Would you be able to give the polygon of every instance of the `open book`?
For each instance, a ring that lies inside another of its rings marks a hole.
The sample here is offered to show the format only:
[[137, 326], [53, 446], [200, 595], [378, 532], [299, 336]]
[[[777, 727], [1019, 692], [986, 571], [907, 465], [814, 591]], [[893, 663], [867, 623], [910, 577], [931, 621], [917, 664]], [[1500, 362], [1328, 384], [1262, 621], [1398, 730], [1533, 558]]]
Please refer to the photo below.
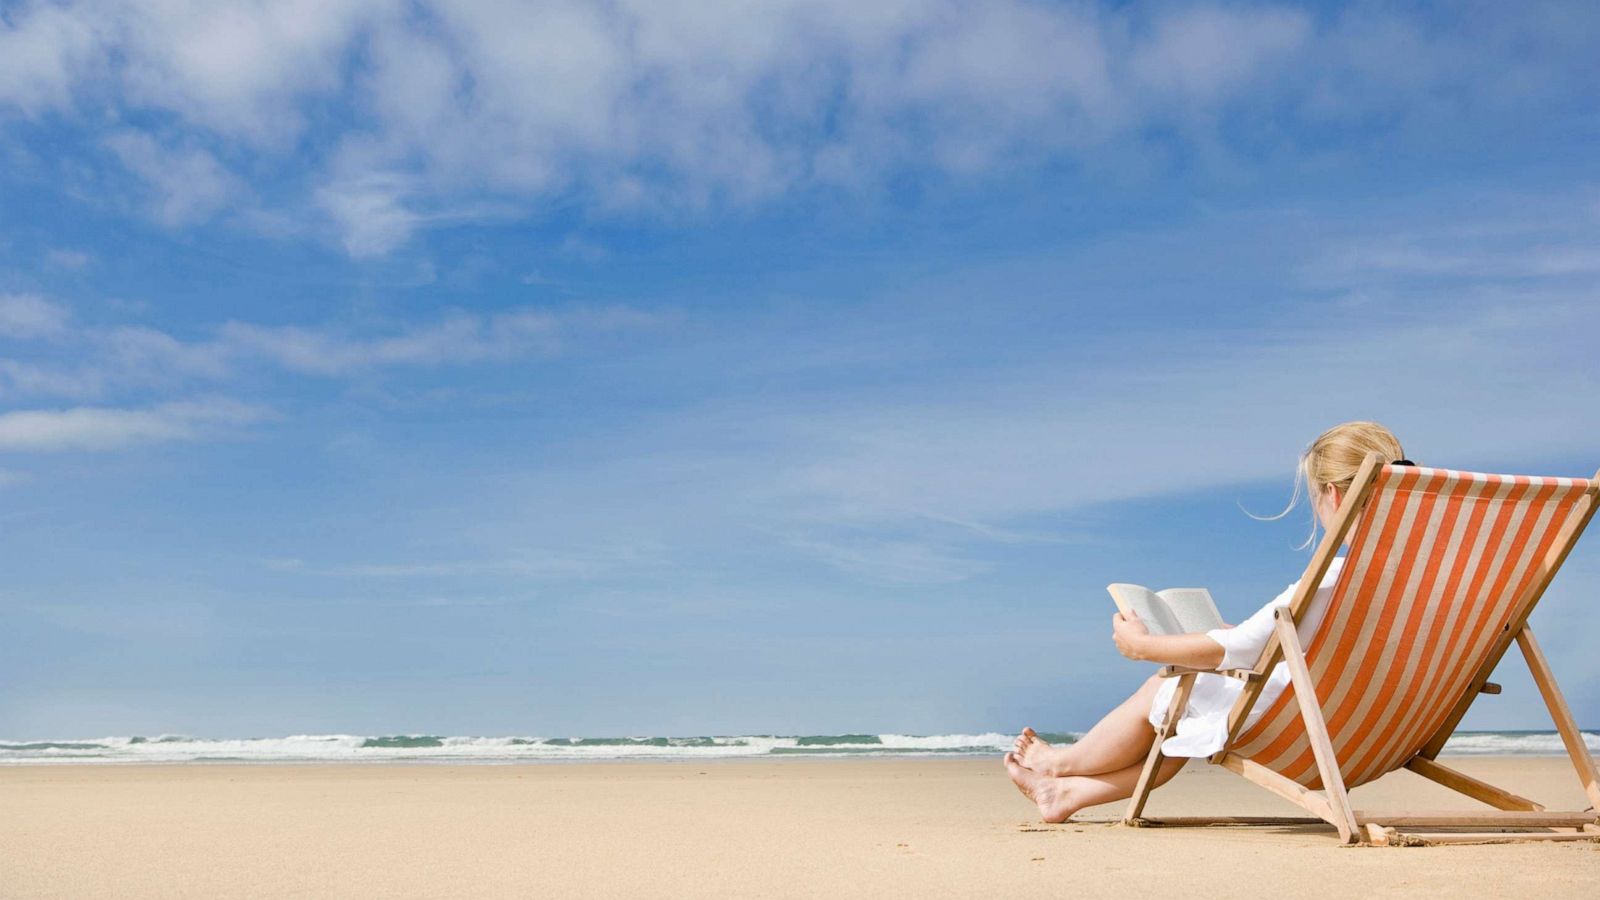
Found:
[[1126, 614], [1131, 610], [1144, 622], [1152, 634], [1163, 635], [1205, 632], [1224, 624], [1209, 592], [1203, 588], [1171, 588], [1156, 592], [1139, 585], [1116, 583], [1108, 586], [1108, 590], [1120, 611]]

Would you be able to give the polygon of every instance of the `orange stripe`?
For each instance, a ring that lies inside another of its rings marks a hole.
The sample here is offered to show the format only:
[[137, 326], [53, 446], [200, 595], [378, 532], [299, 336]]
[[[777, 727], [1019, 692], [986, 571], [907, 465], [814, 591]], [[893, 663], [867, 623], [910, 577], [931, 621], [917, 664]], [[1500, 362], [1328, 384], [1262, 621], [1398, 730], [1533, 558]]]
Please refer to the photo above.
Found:
[[[1484, 631], [1486, 625], [1494, 618], [1496, 597], [1510, 573], [1505, 564], [1506, 560], [1514, 560], [1528, 540], [1528, 532], [1537, 520], [1537, 515], [1527, 515], [1528, 510], [1524, 509], [1524, 516], [1513, 539], [1514, 544], [1503, 552], [1499, 559], [1492, 560], [1494, 580], [1487, 590], [1483, 584], [1490, 572], [1481, 572], [1469, 588], [1467, 609], [1475, 614], [1467, 628], [1461, 629], [1470, 652], [1458, 653], [1447, 668], [1442, 684], [1445, 696], [1459, 692], [1458, 684], [1481, 664], [1477, 650], [1495, 636]], [[1513, 494], [1508, 496], [1490, 534], [1488, 546], [1503, 548], [1504, 533], [1518, 510], [1518, 503], [1528, 492], [1530, 484], [1518, 484]], [[1434, 716], [1425, 716], [1424, 719], [1442, 719], [1450, 710], [1445, 710]], [[1435, 702], [1443, 697], [1436, 697], [1433, 705], [1423, 707], [1431, 710], [1444, 704]]]
[[1492, 495], [1507, 487], [1516, 488], [1503, 480], [1475, 483], [1467, 524], [1462, 535], [1464, 552], [1460, 552], [1449, 583], [1442, 595], [1449, 609], [1440, 630], [1431, 636], [1432, 650], [1422, 683], [1417, 686], [1417, 701], [1397, 729], [1403, 731], [1415, 726], [1415, 720], [1428, 714], [1427, 699], [1442, 691], [1451, 660], [1456, 658], [1461, 643], [1468, 630], [1465, 623], [1471, 619], [1472, 584], [1482, 579], [1485, 572], [1492, 565], [1494, 545], [1492, 538], [1501, 500]]
[[[1511, 620], [1518, 615], [1521, 607], [1520, 601], [1536, 579], [1545, 571], [1544, 558], [1560, 537], [1562, 528], [1572, 514], [1572, 503], [1562, 503], [1555, 506], [1538, 527], [1541, 531], [1532, 552], [1523, 551], [1522, 558], [1529, 561], [1518, 580], [1515, 588], [1505, 592], [1498, 614], [1483, 631], [1479, 649], [1473, 664], [1463, 670], [1456, 693], [1458, 699], [1461, 692], [1466, 690], [1487, 660], [1490, 651]], [[1441, 711], [1433, 725], [1417, 734], [1417, 748], [1430, 739], [1453, 709], [1452, 704]]]
[[[1429, 553], [1427, 579], [1417, 592], [1421, 601], [1414, 611], [1415, 631], [1407, 636], [1406, 664], [1401, 671], [1391, 672], [1391, 677], [1403, 677], [1407, 695], [1414, 697], [1437, 676], [1445, 641], [1440, 638], [1456, 620], [1457, 607], [1450, 602], [1471, 557], [1476, 528], [1481, 527], [1483, 505], [1475, 500], [1467, 508], [1465, 497], [1479, 492], [1481, 486], [1458, 479], [1447, 503], [1447, 511]], [[1417, 704], [1401, 701], [1397, 691], [1386, 698], [1372, 726], [1384, 736], [1384, 741], [1374, 741], [1350, 763], [1353, 780], [1364, 782], [1381, 773], [1395, 734], [1403, 732], [1407, 722], [1418, 715]], [[1446, 559], [1450, 562], [1443, 589], [1435, 590]]]
[[[1317, 699], [1325, 722], [1334, 715], [1333, 694], [1338, 688], [1339, 675], [1365, 667], [1365, 643], [1362, 638], [1375, 611], [1381, 618], [1382, 610], [1360, 601], [1375, 594], [1384, 579], [1390, 555], [1395, 548], [1395, 538], [1410, 508], [1411, 494], [1402, 489], [1408, 479], [1403, 476], [1395, 479], [1395, 485], [1384, 492], [1387, 502], [1382, 511], [1382, 527], [1370, 552], [1360, 546], [1351, 546], [1350, 553], [1360, 552], [1370, 562], [1360, 581], [1351, 581], [1341, 600], [1351, 614], [1338, 630], [1338, 639], [1328, 652], [1317, 654], [1317, 669], [1311, 677], [1317, 688]], [[1308, 742], [1281, 762], [1283, 776], [1297, 780], [1307, 777], [1318, 762]], [[1327, 728], [1333, 733], [1331, 721]]]
[[[1399, 564], [1390, 579], [1387, 600], [1398, 595], [1401, 602], [1384, 602], [1378, 605], [1380, 609], [1375, 634], [1380, 637], [1394, 635], [1395, 619], [1403, 612], [1409, 613], [1397, 642], [1383, 641], [1372, 648], [1379, 652], [1376, 664], [1386, 677], [1376, 685], [1369, 684], [1381, 697], [1387, 685], [1391, 691], [1398, 678], [1399, 668], [1393, 665], [1395, 650], [1404, 653], [1404, 647], [1409, 646], [1408, 633], [1414, 631], [1416, 614], [1424, 605], [1412, 602], [1407, 610], [1405, 600], [1412, 573], [1420, 555], [1418, 551], [1424, 540], [1432, 535], [1432, 514], [1438, 495], [1432, 492], [1421, 493], [1412, 517], [1412, 525], [1405, 540]], [[1367, 733], [1371, 725], [1370, 719], [1351, 723], [1367, 693], [1356, 689], [1346, 689], [1328, 721], [1330, 731], [1346, 736], [1347, 742], [1359, 742]], [[1431, 557], [1424, 562], [1424, 577], [1427, 565], [1433, 562]], [[1353, 678], [1355, 674], [1346, 672], [1345, 679]]]
[[[1460, 510], [1459, 481], [1447, 481], [1428, 500], [1428, 515], [1417, 529], [1406, 554], [1414, 559], [1420, 555], [1418, 545], [1425, 534], [1429, 539], [1420, 580], [1411, 594], [1411, 602], [1393, 654], [1382, 667], [1383, 677], [1376, 686], [1362, 721], [1348, 728], [1351, 736], [1345, 743], [1348, 752], [1340, 753], [1341, 768], [1361, 782], [1367, 764], [1380, 744], [1375, 743], [1363, 750], [1374, 731], [1386, 730], [1400, 706], [1397, 702], [1402, 684], [1409, 685], [1416, 676], [1421, 657], [1413, 652], [1425, 621], [1437, 606], [1433, 592], [1445, 554], [1438, 551], [1450, 548], [1450, 537]], [[1443, 504], [1437, 523], [1432, 520], [1433, 505], [1442, 498]]]
[[[1383, 469], [1351, 541], [1351, 552], [1316, 632], [1307, 643], [1307, 659], [1347, 786], [1352, 787], [1400, 766], [1443, 724], [1507, 622], [1520, 611], [1520, 602], [1545, 571], [1544, 561], [1577, 503], [1590, 487], [1588, 480], [1536, 480], [1523, 476], [1475, 476], [1450, 470]], [[1312, 788], [1320, 785], [1291, 684], [1234, 744], [1237, 752]], [[1379, 678], [1360, 682], [1360, 674], [1380, 669]], [[1443, 574], [1444, 588], [1434, 592]]]
[[[1274, 724], [1292, 732], [1288, 741], [1282, 741], [1286, 745], [1301, 733], [1302, 727], [1299, 717], [1292, 713], [1290, 707], [1291, 699], [1287, 691], [1280, 697], [1272, 710], [1257, 726], [1265, 730], [1267, 725]], [[1363, 516], [1362, 524], [1358, 525], [1358, 532], [1350, 550], [1350, 557], [1355, 560], [1350, 565], [1363, 565], [1368, 556], [1365, 551], [1370, 541], [1371, 528], [1379, 516]], [[1472, 534], [1482, 522], [1484, 507], [1480, 504], [1475, 503], [1470, 512], [1468, 541], [1472, 540]], [[1470, 482], [1467, 492], [1471, 496], [1477, 496], [1488, 488], [1497, 486], [1486, 482]], [[1276, 769], [1274, 763], [1278, 759], [1270, 759], [1264, 754], [1249, 754], [1257, 761]], [[1333, 626], [1334, 610], [1330, 610], [1325, 626]], [[1333, 598], [1337, 605], [1346, 602], [1342, 596]], [[1373, 506], [1381, 506], [1382, 495], [1375, 499], [1380, 501]], [[1459, 580], [1459, 565], [1453, 577]], [[1317, 641], [1319, 651], [1324, 641]], [[1463, 562], [1469, 554], [1465, 554], [1461, 557]]]
[[[1371, 554], [1361, 551], [1372, 541], [1375, 528], [1380, 536], [1391, 523], [1390, 511], [1395, 505], [1395, 492], [1389, 489], [1389, 482], [1393, 480], [1392, 470], [1385, 469], [1377, 478], [1372, 496], [1357, 525], [1346, 564], [1325, 610], [1322, 623], [1307, 647], [1308, 662], [1328, 657], [1327, 641], [1344, 636], [1350, 629], [1348, 618], [1355, 609], [1349, 598], [1361, 594], [1353, 586], [1377, 575], [1381, 567]], [[1283, 692], [1258, 727], [1267, 724], [1267, 720], [1293, 719], [1293, 726], [1277, 728], [1277, 733], [1252, 754], [1252, 759], [1304, 784], [1317, 777], [1314, 768], [1303, 763], [1302, 758], [1309, 747], [1298, 711], [1298, 704], [1291, 684]], [[1317, 682], [1325, 667], [1321, 665], [1313, 673], [1313, 683]], [[1333, 651], [1337, 655], [1337, 639]]]
[[1547, 573], [1546, 558], [1560, 536], [1561, 529], [1573, 514], [1577, 496], [1563, 495], [1555, 503], [1535, 552], [1528, 555], [1532, 562], [1527, 568], [1511, 595], [1518, 608], [1512, 610], [1513, 616], [1520, 612], [1521, 601], [1536, 579]]
[[[1289, 760], [1280, 760], [1301, 732], [1297, 729], [1282, 729], [1279, 734], [1264, 747], [1254, 753], [1252, 758], [1290, 778], [1296, 778], [1284, 764]], [[1352, 572], [1342, 571], [1335, 595], [1330, 601], [1324, 620], [1324, 626], [1312, 640], [1319, 645], [1326, 642], [1321, 639], [1331, 630], [1337, 613], [1343, 605], [1342, 600], [1349, 592], [1345, 586], [1349, 584]], [[1392, 505], [1392, 494], [1375, 487], [1375, 493], [1357, 528], [1364, 534], [1370, 530], [1370, 523], [1374, 521], [1385, 523], [1387, 505]], [[1269, 718], [1275, 718], [1279, 710], [1294, 702], [1298, 708], [1298, 702], [1293, 699], [1294, 687], [1288, 685], [1258, 727]], [[1352, 541], [1352, 551], [1361, 546], [1362, 540]], [[1380, 473], [1380, 481], [1387, 479]]]
[[[1364, 580], [1372, 565], [1371, 555], [1360, 551], [1371, 542], [1374, 532], [1380, 533], [1393, 497], [1386, 489], [1392, 476], [1386, 469], [1376, 479], [1371, 500], [1359, 519], [1349, 542], [1350, 548], [1343, 570], [1324, 611], [1323, 622], [1307, 645], [1308, 663], [1315, 663], [1328, 656], [1328, 641], [1339, 634], [1345, 626], [1352, 608], [1348, 600], [1352, 593], [1352, 587]], [[1285, 771], [1285, 755], [1297, 746], [1303, 748], [1309, 744], [1291, 684], [1282, 693], [1257, 726], [1252, 758], [1279, 771]], [[1304, 784], [1320, 781], [1314, 769], [1300, 769], [1296, 778]]]
[[[1362, 598], [1373, 597], [1386, 576], [1390, 558], [1396, 548], [1396, 537], [1412, 508], [1413, 493], [1406, 488], [1418, 479], [1408, 473], [1395, 479], [1395, 485], [1384, 493], [1390, 501], [1383, 510], [1382, 528], [1370, 556], [1371, 562], [1359, 586], [1346, 590], [1342, 605], [1350, 609], [1351, 615], [1338, 631], [1336, 644], [1329, 653], [1318, 653], [1318, 671], [1312, 672], [1320, 704], [1331, 735], [1335, 730], [1334, 718], [1342, 726], [1347, 715], [1333, 703], [1341, 698], [1334, 696], [1340, 676], [1366, 667], [1369, 643], [1360, 641], [1371, 619], [1376, 616], [1375, 633], [1384, 633], [1392, 620], [1392, 613], [1387, 604], [1356, 602]], [[1317, 763], [1309, 743], [1294, 757], [1283, 761], [1279, 771], [1287, 777], [1298, 780], [1306, 777]], [[1359, 552], [1366, 548], [1352, 545], [1351, 553]], [[1334, 683], [1326, 684], [1330, 672]], [[1406, 563], [1402, 552], [1399, 562]]]
[[[1455, 704], [1466, 686], [1465, 682], [1478, 670], [1489, 647], [1509, 614], [1511, 599], [1506, 590], [1507, 583], [1518, 566], [1528, 558], [1523, 554], [1529, 540], [1537, 530], [1549, 491], [1540, 488], [1532, 498], [1523, 499], [1532, 483], [1521, 483], [1518, 496], [1507, 498], [1496, 523], [1499, 534], [1491, 534], [1491, 543], [1500, 550], [1493, 562], [1493, 580], [1487, 579], [1489, 586], [1468, 597], [1473, 624], [1463, 632], [1468, 638], [1465, 651], [1457, 655], [1440, 680], [1440, 689], [1431, 705], [1421, 703], [1425, 715], [1413, 727], [1397, 734], [1385, 762], [1398, 765], [1407, 750], [1420, 745], [1439, 725], [1429, 723], [1440, 721]], [[1504, 532], [1520, 514], [1520, 519], [1509, 545], [1503, 542]], [[1438, 706], [1448, 707], [1440, 713]]]
[[[1494, 614], [1481, 616], [1471, 654], [1465, 654], [1451, 680], [1452, 689], [1443, 695], [1452, 700], [1447, 704], [1435, 703], [1424, 718], [1425, 726], [1408, 735], [1408, 742], [1419, 747], [1434, 734], [1453, 710], [1461, 695], [1484, 663], [1492, 646], [1515, 611], [1513, 605], [1520, 597], [1541, 565], [1543, 556], [1553, 544], [1569, 511], [1564, 504], [1557, 504], [1540, 526], [1540, 513], [1546, 505], [1545, 500], [1555, 494], [1554, 485], [1540, 491], [1517, 537], [1513, 552], [1506, 555], [1513, 563], [1506, 566], [1499, 589], [1501, 602], [1495, 605]], [[1517, 560], [1531, 561], [1519, 579], [1515, 591], [1506, 592], [1503, 582], [1515, 569]], [[1541, 530], [1535, 545], [1537, 556], [1526, 553], [1526, 545], [1535, 529]]]

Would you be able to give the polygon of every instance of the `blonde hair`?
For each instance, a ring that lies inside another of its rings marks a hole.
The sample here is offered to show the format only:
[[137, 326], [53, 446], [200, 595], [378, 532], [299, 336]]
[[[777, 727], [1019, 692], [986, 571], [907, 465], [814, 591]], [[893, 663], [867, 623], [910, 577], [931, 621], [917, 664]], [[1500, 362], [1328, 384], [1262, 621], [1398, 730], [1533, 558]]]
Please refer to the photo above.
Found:
[[1297, 468], [1293, 495], [1284, 510], [1274, 516], [1252, 516], [1264, 520], [1279, 519], [1288, 514], [1298, 502], [1303, 491], [1313, 505], [1311, 531], [1307, 539], [1297, 550], [1308, 546], [1315, 540], [1318, 524], [1314, 504], [1329, 485], [1337, 488], [1342, 495], [1349, 490], [1360, 467], [1368, 453], [1377, 452], [1385, 464], [1404, 459], [1404, 451], [1399, 441], [1391, 431], [1380, 423], [1369, 421], [1353, 421], [1337, 425], [1320, 434], [1302, 453]]

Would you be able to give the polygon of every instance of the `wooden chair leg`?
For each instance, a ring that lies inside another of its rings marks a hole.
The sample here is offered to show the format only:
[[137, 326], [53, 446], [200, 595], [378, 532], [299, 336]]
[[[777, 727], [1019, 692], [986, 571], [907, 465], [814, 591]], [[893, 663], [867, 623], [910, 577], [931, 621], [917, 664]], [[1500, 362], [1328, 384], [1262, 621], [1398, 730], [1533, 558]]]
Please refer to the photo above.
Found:
[[1536, 802], [1489, 784], [1419, 755], [1413, 758], [1406, 764], [1406, 768], [1443, 786], [1502, 810], [1529, 811], [1540, 811], [1545, 808]]
[[1230, 752], [1225, 754], [1219, 765], [1266, 789], [1314, 814], [1320, 820], [1336, 827], [1343, 816], [1336, 811], [1323, 792], [1311, 790], [1251, 760], [1244, 759]]
[[1123, 819], [1128, 824], [1140, 817], [1164, 757], [1161, 751], [1161, 745], [1174, 731], [1186, 708], [1196, 677], [1193, 673], [1181, 676], [1160, 728], [1156, 732], [1155, 738]]
[[1360, 836], [1322, 713], [1297, 635], [1293, 619], [1286, 608], [1277, 610], [1276, 627], [1285, 662], [1289, 669], [1296, 697], [1323, 785], [1323, 793], [1334, 814], [1334, 823], [1343, 842], [1349, 844], [1359, 840]]
[[1530, 628], [1525, 625], [1517, 632], [1516, 639], [1532, 673], [1533, 677], [1557, 727], [1591, 804], [1600, 811], [1600, 774], [1568, 706], [1555, 681], [1554, 676]]

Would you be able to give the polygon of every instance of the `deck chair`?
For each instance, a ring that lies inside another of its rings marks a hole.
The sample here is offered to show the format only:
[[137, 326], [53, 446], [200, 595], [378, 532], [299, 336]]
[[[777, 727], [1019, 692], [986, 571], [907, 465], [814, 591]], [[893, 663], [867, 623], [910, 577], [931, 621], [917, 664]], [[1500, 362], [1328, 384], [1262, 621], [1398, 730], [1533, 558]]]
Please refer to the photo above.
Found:
[[[1174, 732], [1199, 670], [1168, 666], [1160, 674], [1181, 679], [1123, 819], [1129, 824], [1178, 825], [1331, 823], [1344, 843], [1394, 844], [1600, 838], [1600, 775], [1526, 620], [1600, 503], [1600, 472], [1592, 480], [1490, 475], [1424, 467], [1385, 465], [1375, 452], [1367, 457], [1287, 606], [1278, 610], [1275, 635], [1253, 669], [1223, 672], [1246, 683], [1230, 714], [1227, 744], [1209, 760], [1305, 808], [1314, 818], [1240, 817], [1140, 818], [1162, 758], [1161, 743]], [[1592, 806], [1587, 812], [1557, 812], [1439, 763], [1439, 753], [1479, 693], [1500, 692], [1488, 679], [1513, 642], [1520, 647]], [[1480, 812], [1352, 811], [1346, 791], [1403, 767], [1494, 808]], [[1303, 648], [1295, 630], [1337, 551], [1353, 528], [1350, 547], [1317, 635]], [[1291, 685], [1246, 728], [1267, 676], [1280, 660], [1289, 667]]]

